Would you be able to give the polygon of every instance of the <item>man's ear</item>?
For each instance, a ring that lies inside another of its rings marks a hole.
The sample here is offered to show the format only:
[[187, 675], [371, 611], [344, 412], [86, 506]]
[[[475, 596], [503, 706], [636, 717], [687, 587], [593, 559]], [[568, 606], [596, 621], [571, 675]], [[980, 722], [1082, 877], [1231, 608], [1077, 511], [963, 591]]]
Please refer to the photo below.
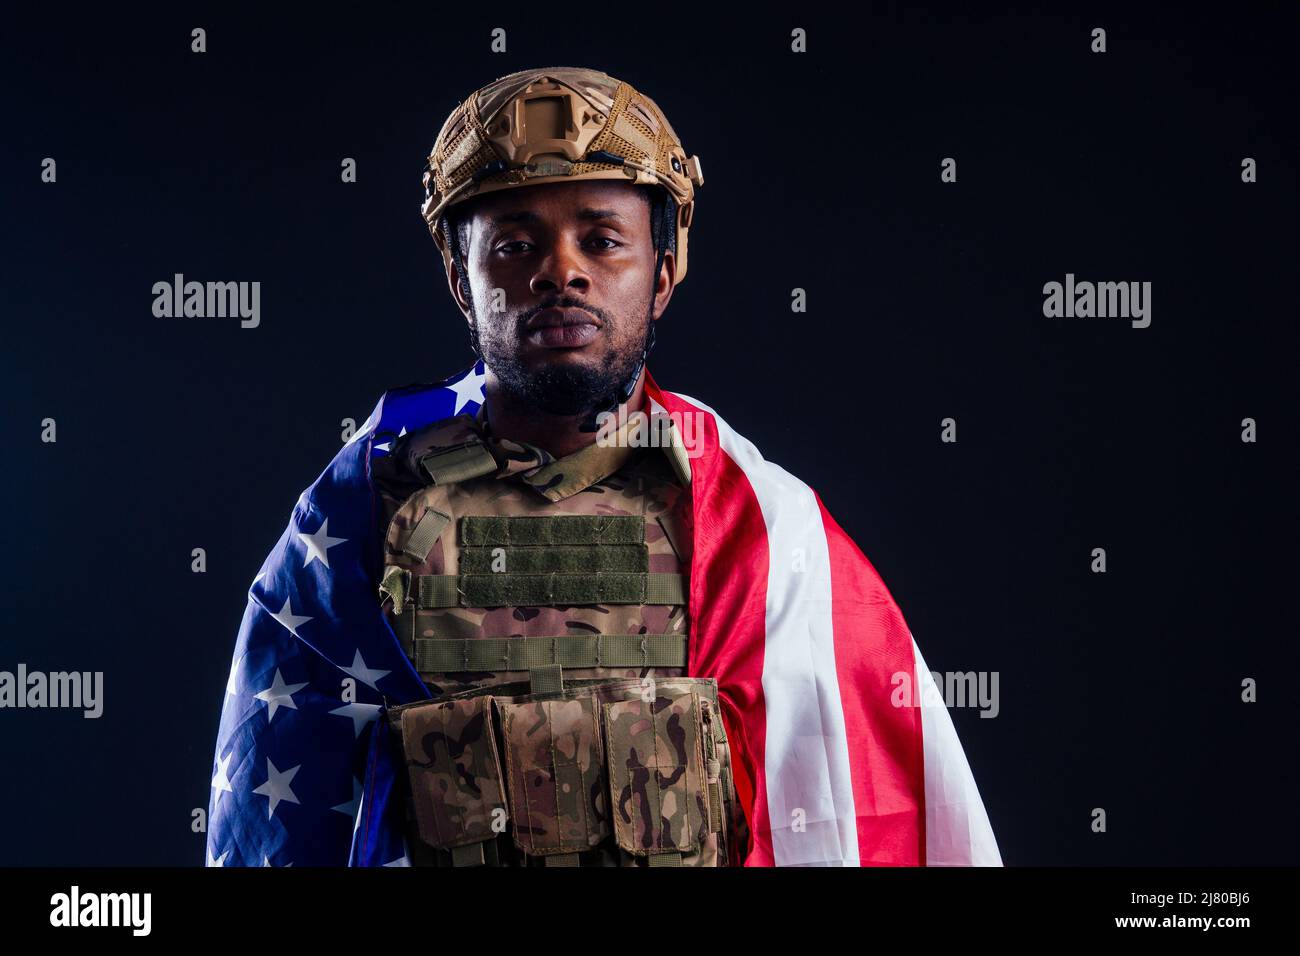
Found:
[[454, 260], [448, 261], [446, 270], [449, 289], [455, 302], [466, 318], [470, 321], [472, 314], [472, 300], [466, 297], [462, 286], [461, 277]]
[[672, 296], [676, 271], [675, 254], [670, 250], [665, 250], [662, 266], [655, 287], [655, 299], [653, 313], [653, 317], [656, 321], [665, 310]]

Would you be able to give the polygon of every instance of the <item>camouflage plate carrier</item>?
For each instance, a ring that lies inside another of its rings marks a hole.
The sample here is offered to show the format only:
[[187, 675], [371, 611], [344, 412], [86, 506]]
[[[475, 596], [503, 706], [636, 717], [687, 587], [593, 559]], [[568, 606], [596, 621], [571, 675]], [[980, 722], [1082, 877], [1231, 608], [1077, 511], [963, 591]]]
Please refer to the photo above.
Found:
[[530, 444], [495, 438], [480, 413], [458, 415], [399, 438], [372, 468], [387, 527], [380, 599], [389, 622], [434, 698], [386, 709], [406, 812], [409, 856], [413, 865], [722, 866], [743, 862], [748, 831], [735, 798], [728, 744], [713, 678], [686, 678], [688, 631], [686, 574], [691, 550], [689, 463], [682, 448], [587, 447], [559, 460]]

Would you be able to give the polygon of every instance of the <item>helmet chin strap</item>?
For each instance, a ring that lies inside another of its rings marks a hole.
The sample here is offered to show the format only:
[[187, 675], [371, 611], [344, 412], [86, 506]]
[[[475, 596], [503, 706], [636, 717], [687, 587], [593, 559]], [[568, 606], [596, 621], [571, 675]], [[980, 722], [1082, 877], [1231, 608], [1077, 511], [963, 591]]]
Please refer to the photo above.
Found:
[[582, 432], [597, 432], [599, 427], [597, 420], [600, 415], [606, 412], [617, 413], [618, 407], [629, 400], [644, 367], [649, 353], [653, 347], [655, 340], [655, 322], [651, 320], [642, 355], [627, 380], [608, 398], [604, 404], [593, 409], [579, 425], [578, 430]]

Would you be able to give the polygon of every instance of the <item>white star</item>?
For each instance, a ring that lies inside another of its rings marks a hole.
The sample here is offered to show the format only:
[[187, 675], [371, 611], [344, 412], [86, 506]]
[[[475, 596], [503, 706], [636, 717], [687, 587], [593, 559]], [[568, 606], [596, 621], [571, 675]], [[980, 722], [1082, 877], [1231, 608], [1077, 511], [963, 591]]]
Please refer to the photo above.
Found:
[[[391, 443], [389, 442], [375, 444], [374, 448], [378, 450], [382, 450], [386, 452], [391, 450]], [[399, 432], [399, 438], [407, 433], [407, 428], [403, 425]]]
[[311, 616], [304, 616], [294, 615], [291, 610], [290, 603], [290, 599], [286, 597], [283, 607], [279, 612], [271, 615], [296, 637], [299, 637], [296, 628], [302, 624], [313, 619]]
[[236, 660], [232, 665], [226, 689], [228, 695], [234, 696], [238, 694], [237, 680], [240, 666], [240, 661]]
[[330, 809], [342, 813], [350, 819], [354, 819], [361, 801], [362, 787], [360, 780], [354, 777], [353, 792], [353, 797], [350, 802], [337, 805]]
[[256, 699], [264, 701], [269, 707], [268, 724], [273, 719], [277, 708], [282, 706], [297, 710], [296, 704], [292, 699], [292, 695], [307, 685], [306, 682], [287, 686], [283, 681], [280, 671], [277, 667], [271, 686], [255, 695]]
[[220, 867], [224, 868], [224, 862], [230, 851], [228, 850], [222, 853], [220, 857], [214, 858], [211, 852], [211, 848], [208, 848], [207, 852], [206, 867]]
[[463, 378], [447, 387], [456, 394], [457, 398], [453, 414], [458, 414], [467, 402], [474, 402], [480, 404], [484, 401], [484, 387], [486, 379], [485, 371], [480, 374], [478, 363]]
[[298, 536], [306, 546], [306, 554], [303, 567], [308, 566], [312, 560], [318, 560], [329, 569], [329, 564], [327, 552], [329, 548], [349, 540], [344, 538], [335, 538], [328, 535], [327, 528], [329, 519], [325, 518], [320, 528], [313, 534], [298, 532]]
[[342, 667], [343, 671], [373, 688], [377, 689], [377, 681], [392, 671], [387, 670], [369, 669], [365, 664], [359, 649], [355, 653], [354, 661], [351, 667]]
[[279, 802], [286, 801], [299, 804], [300, 802], [291, 790], [291, 781], [302, 765], [298, 765], [283, 772], [277, 769], [269, 758], [267, 758], [268, 780], [251, 792], [269, 797], [268, 820], [272, 817]]
[[214, 802], [214, 810], [219, 804], [222, 792], [234, 792], [228, 777], [228, 768], [234, 754], [233, 750], [223, 759], [219, 759], [217, 769], [210, 786], [215, 787], [217, 791]]
[[359, 738], [361, 732], [367, 724], [374, 720], [382, 705], [378, 704], [350, 703], [328, 713], [349, 718], [354, 721], [354, 737]]

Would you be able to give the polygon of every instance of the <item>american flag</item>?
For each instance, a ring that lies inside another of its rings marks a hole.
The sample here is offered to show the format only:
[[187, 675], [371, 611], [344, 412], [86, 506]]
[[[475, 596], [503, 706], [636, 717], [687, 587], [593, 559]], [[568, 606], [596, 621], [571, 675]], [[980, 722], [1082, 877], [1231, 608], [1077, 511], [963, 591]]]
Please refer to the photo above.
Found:
[[[1002, 865], [991, 826], [949, 714], [903, 617], [872, 565], [833, 519], [814, 490], [762, 455], [706, 404], [660, 388], [646, 370], [648, 412], [689, 421], [691, 488], [695, 538], [689, 577], [689, 675], [716, 677], [742, 806], [752, 832], [747, 866]], [[297, 502], [288, 526], [253, 582], [238, 636], [214, 756], [207, 850], [209, 866], [409, 866], [396, 783], [403, 768], [392, 764], [381, 707], [429, 697], [380, 609], [377, 588], [382, 562], [378, 502], [370, 481], [370, 463], [400, 435], [446, 416], [476, 411], [484, 399], [482, 362], [442, 382], [387, 391], [365, 423]], [[897, 706], [900, 676], [916, 689], [916, 706]]]

